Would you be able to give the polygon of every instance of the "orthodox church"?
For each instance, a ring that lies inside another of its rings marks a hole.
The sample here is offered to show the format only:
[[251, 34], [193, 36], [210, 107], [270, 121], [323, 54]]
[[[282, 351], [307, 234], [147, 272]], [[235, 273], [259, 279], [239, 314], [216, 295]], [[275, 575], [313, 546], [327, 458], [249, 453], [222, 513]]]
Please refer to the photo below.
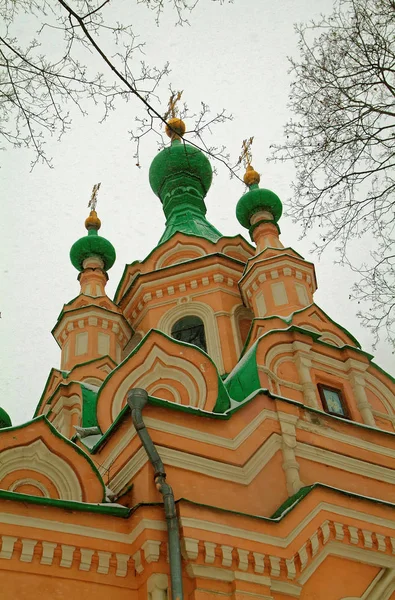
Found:
[[227, 600], [395, 600], [395, 383], [360, 346], [355, 337], [314, 303], [316, 284], [314, 265], [279, 240], [282, 203], [276, 194], [259, 186], [260, 177], [248, 161], [244, 180], [247, 188], [235, 211], [242, 227], [248, 230], [252, 244], [242, 236], [224, 236], [206, 218], [205, 200], [213, 176], [208, 157], [182, 139], [186, 126], [178, 119], [171, 119], [167, 130], [172, 142], [155, 157], [150, 168], [150, 186], [161, 202], [166, 218], [165, 231], [147, 258], [127, 264], [113, 300], [106, 295], [107, 274], [116, 259], [113, 245], [98, 233], [101, 223], [94, 209], [85, 221], [87, 234], [73, 244], [69, 258], [79, 274], [80, 293], [64, 305], [52, 331], [60, 349], [60, 368], [52, 368], [32, 421], [13, 427], [7, 413], [0, 411], [0, 597], [5, 600], [90, 598], [120, 600], [208, 600], [215, 597]]

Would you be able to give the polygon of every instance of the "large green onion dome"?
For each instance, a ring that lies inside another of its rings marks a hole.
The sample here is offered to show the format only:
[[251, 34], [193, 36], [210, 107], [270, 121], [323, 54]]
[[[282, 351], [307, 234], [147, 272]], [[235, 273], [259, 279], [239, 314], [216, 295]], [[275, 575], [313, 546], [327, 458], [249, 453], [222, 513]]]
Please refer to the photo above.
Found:
[[211, 185], [213, 174], [211, 165], [205, 154], [197, 148], [183, 141], [182, 137], [185, 132], [185, 125], [182, 120], [174, 117], [167, 122], [166, 133], [171, 139], [171, 145], [160, 151], [152, 162], [149, 173], [149, 179], [152, 190], [161, 200], [166, 219], [166, 229], [158, 243], [162, 243], [178, 232], [203, 237], [215, 243], [221, 236], [220, 232], [206, 220], [205, 215], [207, 210], [204, 199]]
[[116, 253], [112, 244], [106, 239], [98, 235], [98, 230], [101, 226], [100, 220], [97, 216], [96, 211], [92, 210], [89, 217], [85, 220], [85, 226], [88, 231], [87, 235], [81, 238], [74, 243], [70, 251], [70, 259], [74, 267], [79, 271], [83, 271], [83, 263], [85, 259], [96, 256], [100, 258], [103, 262], [105, 271], [109, 270], [114, 264], [116, 257]]
[[238, 202], [236, 208], [236, 215], [238, 220], [243, 227], [250, 229], [251, 225], [251, 217], [258, 212], [265, 211], [269, 212], [273, 216], [273, 220], [276, 224], [282, 215], [282, 203], [278, 196], [273, 191], [259, 187], [260, 175], [249, 165], [243, 180], [249, 186], [249, 191], [242, 196]]
[[211, 165], [205, 154], [201, 150], [182, 141], [181, 136], [185, 130], [185, 126], [181, 120], [175, 118], [168, 122], [175, 130], [180, 132], [180, 134], [174, 134], [168, 127], [167, 132], [172, 139], [171, 145], [165, 148], [159, 152], [152, 162], [149, 173], [149, 179], [152, 190], [160, 199], [165, 204], [167, 200], [178, 187], [191, 187], [197, 194], [203, 198], [205, 197], [211, 185], [213, 173]]

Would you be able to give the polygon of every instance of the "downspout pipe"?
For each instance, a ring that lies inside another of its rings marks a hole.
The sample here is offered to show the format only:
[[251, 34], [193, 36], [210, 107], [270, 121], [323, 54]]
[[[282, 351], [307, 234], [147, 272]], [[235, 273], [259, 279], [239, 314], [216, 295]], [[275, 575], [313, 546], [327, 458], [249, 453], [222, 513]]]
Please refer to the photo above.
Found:
[[166, 481], [166, 475], [163, 463], [147, 430], [142, 415], [142, 411], [148, 401], [148, 394], [144, 389], [138, 388], [133, 388], [127, 394], [127, 403], [131, 410], [132, 420], [135, 428], [150, 461], [154, 469], [154, 479], [156, 487], [163, 497], [165, 515], [167, 526], [169, 545], [169, 556], [172, 600], [183, 600], [182, 572], [179, 527], [173, 491], [171, 487]]

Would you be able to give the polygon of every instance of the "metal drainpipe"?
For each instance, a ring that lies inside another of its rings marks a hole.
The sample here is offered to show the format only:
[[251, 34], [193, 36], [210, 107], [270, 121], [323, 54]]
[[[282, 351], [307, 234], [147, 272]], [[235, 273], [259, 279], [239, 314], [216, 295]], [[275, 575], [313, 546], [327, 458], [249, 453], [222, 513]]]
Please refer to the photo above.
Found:
[[136, 388], [129, 390], [127, 397], [127, 402], [131, 410], [132, 418], [134, 426], [151, 463], [154, 469], [154, 479], [156, 487], [163, 497], [165, 514], [167, 525], [169, 545], [169, 556], [172, 600], [183, 600], [182, 572], [179, 527], [175, 504], [173, 491], [170, 485], [166, 481], [166, 475], [163, 463], [147, 430], [142, 417], [142, 411], [148, 400], [148, 394], [144, 389]]

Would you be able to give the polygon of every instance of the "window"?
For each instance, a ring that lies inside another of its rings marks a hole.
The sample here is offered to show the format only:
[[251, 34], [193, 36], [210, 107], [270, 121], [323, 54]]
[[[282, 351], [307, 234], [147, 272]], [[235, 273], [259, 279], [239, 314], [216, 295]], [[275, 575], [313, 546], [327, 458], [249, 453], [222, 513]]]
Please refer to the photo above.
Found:
[[187, 316], [178, 320], [173, 326], [171, 330], [171, 335], [174, 339], [192, 344], [207, 352], [206, 340], [203, 321], [198, 316]]
[[323, 406], [324, 410], [329, 414], [345, 418], [349, 418], [349, 416], [343, 396], [341, 390], [322, 384], [318, 384], [318, 389]]

